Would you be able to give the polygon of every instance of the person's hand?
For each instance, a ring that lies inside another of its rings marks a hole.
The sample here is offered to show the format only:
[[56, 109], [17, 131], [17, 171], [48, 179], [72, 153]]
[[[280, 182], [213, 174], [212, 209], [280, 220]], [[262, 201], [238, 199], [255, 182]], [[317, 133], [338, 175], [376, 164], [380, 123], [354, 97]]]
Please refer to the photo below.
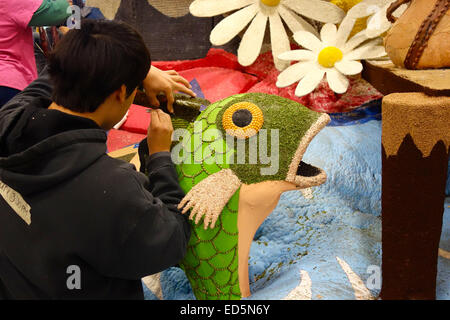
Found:
[[196, 94], [190, 89], [191, 87], [188, 81], [173, 70], [169, 71], [163, 71], [153, 66], [151, 66], [150, 70], [147, 76], [143, 82], [143, 86], [145, 90], [147, 96], [152, 106], [157, 107], [161, 106], [158, 99], [157, 100], [157, 95], [164, 91], [167, 99], [167, 105], [169, 112], [173, 112], [173, 107], [174, 97], [173, 93], [179, 91], [187, 94], [193, 97], [196, 97]]
[[147, 142], [150, 155], [159, 152], [170, 151], [172, 140], [172, 134], [174, 130], [170, 116], [166, 113], [159, 109], [151, 109], [151, 122], [149, 126], [148, 131]]
[[60, 32], [64, 35], [68, 33], [67, 32], [71, 31], [70, 30], [69, 28], [65, 26], [60, 26], [62, 27], [59, 27]]

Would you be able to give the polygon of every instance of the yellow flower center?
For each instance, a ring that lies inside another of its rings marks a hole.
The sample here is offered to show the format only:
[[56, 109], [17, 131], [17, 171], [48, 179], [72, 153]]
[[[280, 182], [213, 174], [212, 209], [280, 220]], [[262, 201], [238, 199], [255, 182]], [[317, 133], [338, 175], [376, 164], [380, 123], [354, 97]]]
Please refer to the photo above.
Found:
[[334, 67], [335, 63], [341, 61], [343, 57], [343, 55], [342, 51], [338, 48], [332, 46], [324, 48], [319, 54], [318, 59], [319, 64], [323, 66], [323, 67], [330, 68]]
[[273, 6], [271, 7], [278, 6], [281, 0], [261, 0], [262, 3], [268, 6]]

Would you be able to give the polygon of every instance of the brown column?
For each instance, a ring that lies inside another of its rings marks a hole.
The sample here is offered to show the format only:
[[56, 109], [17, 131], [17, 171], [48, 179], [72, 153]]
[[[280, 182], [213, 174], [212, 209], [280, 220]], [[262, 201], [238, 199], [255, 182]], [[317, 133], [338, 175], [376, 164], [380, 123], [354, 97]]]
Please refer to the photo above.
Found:
[[420, 93], [394, 93], [383, 98], [382, 123], [382, 268], [383, 281], [381, 293], [381, 299], [435, 299], [438, 249], [441, 234], [450, 140], [450, 97], [430, 97]]

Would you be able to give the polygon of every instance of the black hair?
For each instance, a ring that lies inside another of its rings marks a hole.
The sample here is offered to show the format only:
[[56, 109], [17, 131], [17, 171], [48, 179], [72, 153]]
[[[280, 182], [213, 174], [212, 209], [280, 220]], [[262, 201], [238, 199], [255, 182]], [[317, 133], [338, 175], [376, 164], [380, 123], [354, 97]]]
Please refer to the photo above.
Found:
[[52, 98], [55, 103], [76, 112], [94, 112], [106, 99], [110, 95], [125, 84], [128, 98], [147, 76], [151, 63], [150, 53], [140, 34], [130, 26], [121, 22], [102, 20], [91, 20], [87, 19], [82, 22], [81, 29], [73, 29], [66, 34], [49, 56], [49, 72], [54, 86]]

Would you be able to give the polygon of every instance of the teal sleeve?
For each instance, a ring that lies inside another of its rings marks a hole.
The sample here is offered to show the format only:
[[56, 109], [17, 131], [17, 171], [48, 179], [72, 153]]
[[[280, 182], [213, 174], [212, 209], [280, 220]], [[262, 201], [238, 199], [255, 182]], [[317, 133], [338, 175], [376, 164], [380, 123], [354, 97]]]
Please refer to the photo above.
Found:
[[42, 4], [39, 8], [34, 14], [28, 26], [36, 27], [43, 26], [49, 26], [61, 24], [72, 14], [66, 12], [69, 6], [68, 0], [43, 0]]

